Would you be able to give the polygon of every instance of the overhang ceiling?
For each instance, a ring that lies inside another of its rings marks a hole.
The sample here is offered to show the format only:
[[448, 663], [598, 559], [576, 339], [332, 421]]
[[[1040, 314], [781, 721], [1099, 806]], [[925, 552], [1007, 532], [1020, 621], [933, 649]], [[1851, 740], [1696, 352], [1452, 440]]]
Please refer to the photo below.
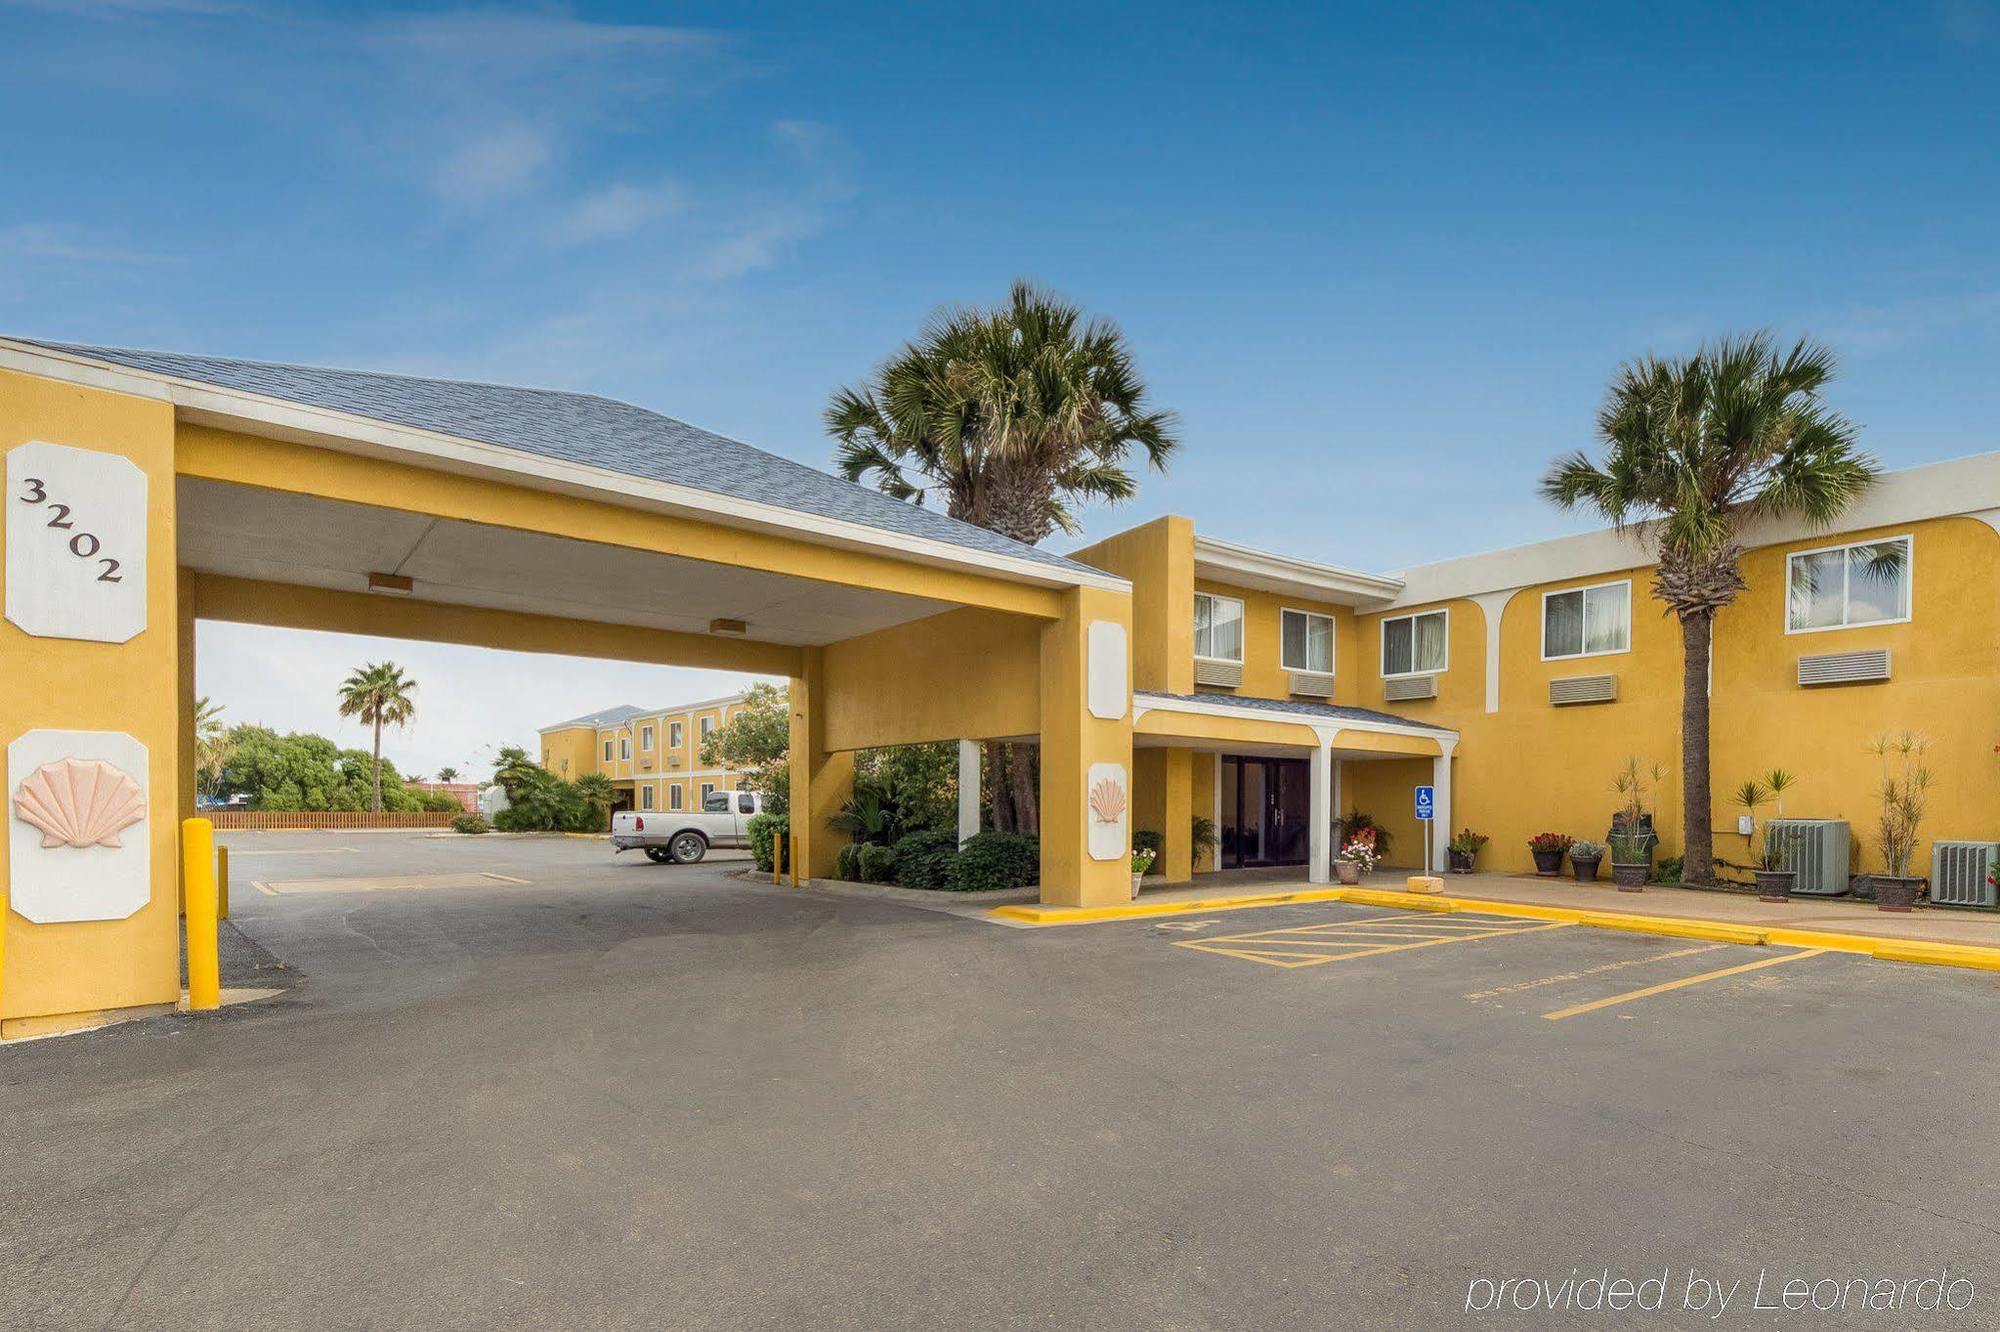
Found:
[[752, 639], [791, 645], [821, 645], [950, 610], [950, 603], [530, 532], [432, 517], [411, 512], [184, 477], [177, 480], [179, 564], [218, 575], [365, 593], [371, 571], [414, 579], [413, 599], [705, 634], [715, 618], [743, 620]]

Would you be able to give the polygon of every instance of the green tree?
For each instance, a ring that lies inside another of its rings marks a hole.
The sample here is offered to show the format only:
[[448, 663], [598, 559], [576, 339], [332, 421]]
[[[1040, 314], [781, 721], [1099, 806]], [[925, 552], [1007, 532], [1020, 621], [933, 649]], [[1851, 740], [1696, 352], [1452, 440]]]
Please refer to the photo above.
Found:
[[197, 796], [212, 799], [218, 796], [231, 749], [231, 732], [222, 719], [224, 708], [204, 695], [196, 700], [193, 721], [195, 737], [196, 777]]
[[373, 772], [371, 810], [380, 812], [382, 808], [381, 781], [381, 736], [384, 725], [405, 726], [414, 716], [417, 708], [413, 697], [418, 683], [403, 674], [402, 669], [393, 662], [367, 663], [350, 674], [340, 687], [340, 716], [355, 717], [373, 729]]
[[[230, 756], [215, 793], [218, 797], [245, 796], [254, 810], [360, 811], [372, 808], [377, 768], [369, 753], [358, 750], [342, 750], [326, 737], [305, 733], [281, 735], [265, 727], [244, 725], [232, 728], [227, 737]], [[384, 758], [379, 765], [382, 808], [391, 812], [407, 812], [424, 808], [422, 798], [406, 789], [393, 764]]]
[[704, 767], [725, 769], [741, 774], [743, 788], [762, 794], [766, 810], [782, 813], [788, 809], [790, 712], [787, 690], [761, 681], [746, 691], [741, 711], [702, 739], [699, 757]]
[[617, 791], [610, 779], [601, 773], [591, 772], [579, 776], [572, 784], [583, 804], [590, 811], [592, 823], [590, 831], [602, 831], [608, 829], [610, 813], [617, 800]]
[[1680, 621], [1683, 652], [1681, 731], [1684, 856], [1683, 882], [1713, 882], [1708, 675], [1714, 616], [1743, 590], [1740, 535], [1744, 522], [1756, 518], [1802, 520], [1815, 530], [1831, 526], [1874, 482], [1878, 465], [1857, 447], [1857, 429], [1823, 401], [1837, 364], [1832, 351], [1803, 338], [1785, 353], [1762, 332], [1706, 343], [1690, 357], [1646, 357], [1623, 366], [1598, 413], [1596, 432], [1604, 450], [1601, 463], [1580, 451], [1555, 462], [1540, 484], [1543, 495], [1565, 509], [1591, 509], [1622, 529], [1642, 521], [1658, 562], [1652, 591]]
[[[1120, 502], [1134, 495], [1137, 482], [1127, 467], [1135, 452], [1160, 471], [1178, 446], [1175, 417], [1148, 404], [1146, 387], [1122, 332], [1110, 320], [1087, 318], [1078, 306], [1032, 283], [1016, 280], [1006, 303], [992, 309], [950, 308], [935, 314], [917, 337], [880, 366], [868, 384], [836, 391], [824, 415], [827, 428], [838, 442], [837, 466], [850, 481], [869, 479], [889, 495], [924, 504], [935, 491], [949, 515], [1033, 545], [1058, 531], [1076, 532], [1078, 506], [1089, 501]], [[1036, 763], [1032, 749], [987, 745], [988, 788], [996, 827], [1032, 830], [1036, 823]]]
[[441, 784], [452, 784], [458, 782], [459, 770], [453, 766], [443, 766], [438, 771], [436, 779]]

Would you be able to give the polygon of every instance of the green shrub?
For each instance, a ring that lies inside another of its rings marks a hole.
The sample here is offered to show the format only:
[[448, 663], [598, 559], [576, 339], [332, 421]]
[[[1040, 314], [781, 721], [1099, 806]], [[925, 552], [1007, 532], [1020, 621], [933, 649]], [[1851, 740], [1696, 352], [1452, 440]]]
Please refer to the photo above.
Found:
[[1035, 884], [1039, 876], [1039, 840], [1033, 835], [991, 831], [981, 833], [968, 840], [953, 861], [948, 886], [951, 890], [965, 892], [1020, 888]]
[[1152, 861], [1156, 863], [1162, 860], [1164, 853], [1164, 835], [1157, 831], [1141, 829], [1132, 833], [1132, 848], [1134, 852], [1148, 851], [1152, 852]]
[[865, 844], [860, 846], [856, 860], [860, 879], [865, 882], [874, 883], [893, 882], [895, 875], [897, 856], [894, 848], [877, 844]]
[[472, 813], [461, 812], [450, 823], [452, 831], [463, 834], [483, 834], [492, 830], [482, 816]]
[[896, 862], [896, 882], [906, 887], [929, 890], [942, 890], [949, 887], [952, 866], [958, 854], [958, 840], [955, 830], [928, 829], [905, 835], [895, 844]]
[[493, 826], [496, 830], [504, 832], [528, 832], [545, 830], [535, 811], [526, 807], [515, 805], [499, 811], [494, 817]]
[[861, 881], [859, 859], [862, 843], [851, 843], [840, 848], [836, 860], [836, 878], [845, 881], [856, 882]]
[[417, 795], [423, 811], [435, 813], [462, 812], [463, 806], [457, 797], [443, 792], [419, 792]]
[[762, 813], [753, 817], [745, 826], [757, 868], [764, 873], [772, 872], [776, 865], [777, 845], [787, 840], [789, 835], [788, 818], [785, 814]]
[[1659, 860], [1654, 882], [1664, 884], [1679, 884], [1682, 879], [1683, 857], [1664, 857]]

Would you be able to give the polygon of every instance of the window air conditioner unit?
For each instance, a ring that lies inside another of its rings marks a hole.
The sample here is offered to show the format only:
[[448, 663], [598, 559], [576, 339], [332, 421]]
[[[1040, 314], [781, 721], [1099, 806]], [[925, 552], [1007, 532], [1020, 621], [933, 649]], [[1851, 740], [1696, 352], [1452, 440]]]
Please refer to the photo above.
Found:
[[1797, 662], [1797, 683], [1801, 686], [1812, 686], [1886, 680], [1891, 679], [1891, 657], [1888, 648], [1844, 653], [1802, 656]]
[[1384, 680], [1384, 701], [1397, 702], [1437, 698], [1437, 679], [1434, 673]]
[[1797, 830], [1798, 836], [1783, 853], [1781, 867], [1796, 870], [1795, 893], [1822, 896], [1840, 895], [1849, 891], [1851, 835], [1848, 822], [1840, 820], [1772, 819], [1767, 821], [1767, 833], [1785, 829]]
[[1618, 698], [1617, 676], [1613, 674], [1552, 679], [1549, 683], [1548, 698], [1552, 706], [1613, 702]]
[[1195, 663], [1195, 684], [1204, 686], [1236, 688], [1242, 685], [1243, 672], [1242, 663], [1197, 659]]
[[1933, 843], [1933, 857], [1930, 890], [1930, 899], [1933, 905], [1994, 908], [2000, 902], [1987, 876], [2000, 860], [2000, 844], [1982, 841], [1954, 841], [1940, 840]]
[[1288, 686], [1290, 694], [1319, 698], [1331, 698], [1335, 691], [1335, 676], [1327, 673], [1292, 671], [1288, 673]]

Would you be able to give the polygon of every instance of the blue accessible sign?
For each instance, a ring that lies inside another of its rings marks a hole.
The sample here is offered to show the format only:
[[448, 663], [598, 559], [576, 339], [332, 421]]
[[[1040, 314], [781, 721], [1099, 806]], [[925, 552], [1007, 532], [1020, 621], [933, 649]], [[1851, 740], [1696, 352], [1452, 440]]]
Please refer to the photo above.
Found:
[[1415, 818], [1420, 821], [1431, 821], [1434, 816], [1434, 787], [1429, 785], [1420, 785], [1415, 788]]

